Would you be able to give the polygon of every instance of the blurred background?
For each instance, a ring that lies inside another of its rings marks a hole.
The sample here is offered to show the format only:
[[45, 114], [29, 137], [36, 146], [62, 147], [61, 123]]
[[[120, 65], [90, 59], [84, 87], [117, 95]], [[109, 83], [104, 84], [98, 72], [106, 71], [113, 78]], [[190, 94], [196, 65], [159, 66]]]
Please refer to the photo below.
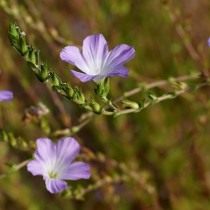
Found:
[[[210, 54], [207, 44], [207, 40], [210, 35], [210, 0], [182, 0], [178, 1], [156, 0], [54, 0], [0, 0], [0, 48], [1, 52], [0, 67], [0, 88], [14, 90], [15, 98], [12, 102], [0, 104], [0, 127], [13, 134], [30, 142], [34, 142], [40, 136], [50, 136], [55, 139], [59, 137], [58, 131], [77, 125], [84, 111], [74, 104], [59, 96], [36, 79], [27, 65], [11, 46], [8, 39], [8, 27], [10, 22], [16, 22], [26, 33], [30, 42], [40, 50], [42, 56], [57, 74], [65, 81], [81, 87], [87, 94], [91, 95], [94, 85], [90, 83], [84, 85], [70, 75], [68, 70], [73, 68], [60, 60], [59, 53], [63, 47], [69, 44], [80, 45], [86, 36], [95, 33], [103, 33], [111, 48], [121, 43], [132, 45], [136, 50], [136, 57], [128, 63], [129, 71], [129, 79], [115, 78], [111, 79], [111, 94], [113, 98], [122, 95], [124, 91], [132, 89], [142, 82], [147, 83], [178, 76], [187, 75], [193, 72], [200, 72], [203, 76], [208, 77]], [[94, 116], [75, 136], [83, 147], [81, 158], [88, 160], [92, 167], [92, 180], [69, 183], [74, 193], [70, 191], [57, 195], [52, 195], [47, 192], [41, 177], [34, 177], [30, 174], [24, 168], [0, 180], [0, 210], [42, 210], [46, 209], [55, 210], [119, 210], [205, 210], [210, 209], [210, 96], [209, 87], [192, 93], [187, 93], [173, 100], [164, 102], [153, 106], [136, 114], [125, 115], [117, 118], [101, 116]], [[18, 148], [1, 141], [0, 146], [0, 173], [4, 174], [12, 164], [17, 164], [31, 157], [33, 150]], [[138, 96], [134, 96], [133, 100], [138, 100]]]

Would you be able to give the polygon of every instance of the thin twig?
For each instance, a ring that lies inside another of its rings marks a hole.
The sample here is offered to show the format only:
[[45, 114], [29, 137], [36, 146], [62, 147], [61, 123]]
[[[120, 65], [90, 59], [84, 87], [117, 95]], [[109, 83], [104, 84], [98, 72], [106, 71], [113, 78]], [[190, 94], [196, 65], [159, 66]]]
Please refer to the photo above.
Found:
[[[138, 109], [126, 109], [118, 112], [114, 114], [115, 117], [126, 114], [133, 113], [141, 112], [144, 109], [150, 106], [151, 105], [153, 105], [161, 102], [166, 100], [173, 99], [182, 94], [190, 90], [190, 88], [188, 88], [181, 90], [177, 91], [173, 94], [166, 94], [157, 98], [156, 100], [149, 102], [145, 103], [143, 106]], [[198, 89], [204, 86], [209, 85], [209, 83], [203, 83], [205, 84], [201, 85], [195, 89]]]
[[70, 129], [68, 128], [60, 130], [58, 130], [52, 133], [53, 138], [54, 137], [63, 136], [67, 136], [67, 135], [71, 136], [77, 133], [85, 126], [90, 122], [94, 115], [92, 114], [94, 113], [85, 113], [88, 114], [87, 117], [86, 117], [83, 119], [81, 121], [78, 125], [74, 126], [71, 128]]
[[16, 172], [27, 165], [27, 163], [31, 160], [26, 160], [16, 165], [13, 165], [11, 169], [6, 173], [0, 175], [0, 179], [2, 179], [10, 175], [15, 172]]
[[[161, 87], [166, 85], [170, 83], [170, 78], [167, 80], [163, 80], [157, 81], [149, 84], [143, 85], [145, 86], [138, 87], [126, 92], [121, 96], [117, 98], [112, 102], [115, 103], [116, 103], [125, 99], [126, 98], [130, 97], [140, 92], [144, 89], [148, 90], [157, 87]], [[196, 73], [191, 75], [186, 75], [175, 78], [173, 78], [173, 81], [176, 82], [182, 82], [191, 80], [198, 79], [200, 78], [200, 74]]]

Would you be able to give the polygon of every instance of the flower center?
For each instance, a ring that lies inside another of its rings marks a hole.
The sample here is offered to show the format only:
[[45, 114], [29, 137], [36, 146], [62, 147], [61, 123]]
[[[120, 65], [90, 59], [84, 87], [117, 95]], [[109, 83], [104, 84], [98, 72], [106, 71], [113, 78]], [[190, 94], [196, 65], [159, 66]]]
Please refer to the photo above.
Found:
[[54, 179], [58, 177], [58, 173], [54, 172], [55, 171], [52, 171], [48, 172], [48, 174], [49, 178]]

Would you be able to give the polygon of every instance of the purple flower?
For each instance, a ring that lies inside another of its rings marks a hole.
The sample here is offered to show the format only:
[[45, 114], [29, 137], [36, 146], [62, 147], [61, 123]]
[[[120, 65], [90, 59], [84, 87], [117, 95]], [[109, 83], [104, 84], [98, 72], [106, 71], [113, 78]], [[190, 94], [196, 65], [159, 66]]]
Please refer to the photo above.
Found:
[[128, 69], [123, 65], [127, 62], [132, 59], [135, 55], [135, 50], [131, 46], [124, 44], [119, 45], [110, 51], [108, 50], [108, 46], [106, 40], [102, 34], [98, 34], [94, 35], [91, 35], [85, 38], [83, 42], [82, 50], [75, 46], [68, 46], [63, 49], [60, 54], [60, 58], [65, 61], [75, 66], [83, 72], [71, 70], [72, 74], [83, 82], [86, 82], [92, 80], [97, 81], [103, 79], [107, 77], [111, 77], [115, 76], [126, 77], [128, 74]]
[[208, 45], [210, 48], [210, 36], [208, 39]]
[[0, 102], [3, 101], [8, 101], [12, 99], [13, 99], [13, 93], [10, 91], [6, 90], [2, 90], [1, 92], [0, 90]]
[[46, 138], [40, 138], [36, 140], [37, 149], [35, 152], [34, 157], [35, 159], [29, 162], [27, 166], [27, 170], [33, 174], [34, 176], [38, 175], [42, 175], [47, 189], [51, 193], [57, 193], [62, 191], [67, 188], [67, 183], [63, 180], [71, 180], [86, 179], [90, 178], [90, 169], [89, 165], [83, 162], [78, 161], [74, 162], [73, 161], [79, 153], [80, 147], [78, 143], [75, 139], [70, 137], [66, 137], [59, 140], [57, 143], [53, 143], [50, 139]]

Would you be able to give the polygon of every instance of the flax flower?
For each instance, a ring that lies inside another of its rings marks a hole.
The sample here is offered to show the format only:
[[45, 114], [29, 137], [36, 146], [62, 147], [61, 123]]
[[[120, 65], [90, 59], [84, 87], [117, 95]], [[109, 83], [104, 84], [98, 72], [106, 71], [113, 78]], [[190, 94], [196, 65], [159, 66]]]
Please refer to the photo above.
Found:
[[83, 72], [71, 70], [72, 74], [83, 82], [86, 82], [92, 80], [96, 81], [101, 80], [107, 77], [112, 77], [116, 76], [125, 77], [128, 75], [128, 69], [123, 65], [127, 62], [132, 59], [135, 55], [135, 50], [130, 46], [126, 44], [121, 44], [117, 46], [113, 49], [109, 51], [108, 47], [107, 42], [102, 34], [92, 35], [88, 36], [84, 39], [81, 51], [77, 46], [68, 46], [63, 49], [60, 54], [60, 58], [64, 61], [69, 63], [75, 66]]
[[13, 99], [13, 93], [11, 91], [5, 90], [1, 90], [0, 93], [0, 102], [3, 101], [8, 101]]
[[43, 176], [47, 190], [51, 193], [57, 193], [62, 191], [68, 187], [66, 180], [70, 180], [87, 179], [90, 177], [90, 169], [89, 165], [83, 162], [79, 161], [73, 162], [73, 161], [79, 153], [80, 147], [78, 143], [75, 139], [70, 137], [65, 137], [67, 138], [59, 139], [57, 143], [53, 143], [50, 139], [46, 138], [40, 138], [36, 140], [37, 149], [34, 155], [34, 160], [30, 161], [27, 166], [27, 170], [32, 173], [33, 176], [39, 175]]

